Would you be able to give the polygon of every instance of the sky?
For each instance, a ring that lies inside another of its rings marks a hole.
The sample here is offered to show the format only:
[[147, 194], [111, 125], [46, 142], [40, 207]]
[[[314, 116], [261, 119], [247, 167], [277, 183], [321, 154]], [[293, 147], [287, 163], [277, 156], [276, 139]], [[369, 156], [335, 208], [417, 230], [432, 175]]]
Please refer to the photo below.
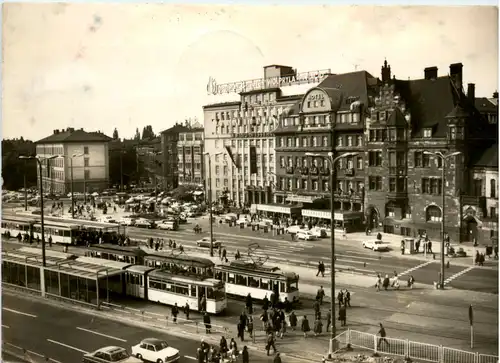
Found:
[[2, 25], [2, 138], [20, 137], [35, 140], [48, 136], [56, 129], [71, 127], [103, 132], [110, 136], [116, 126], [120, 137], [132, 138], [136, 130], [150, 124], [156, 133], [188, 118], [203, 120], [203, 105], [215, 101], [206, 94], [209, 77], [215, 78], [218, 84], [263, 77], [263, 66], [271, 64], [282, 64], [294, 67], [300, 72], [331, 68], [332, 74], [364, 69], [378, 78], [385, 58], [391, 66], [392, 72], [399, 79], [422, 79], [424, 67], [437, 66], [439, 75], [448, 75], [450, 63], [463, 62], [464, 83], [476, 83], [476, 96], [490, 97], [498, 87], [498, 9], [493, 7], [425, 7], [328, 6], [322, 5], [300, 6], [244, 5], [222, 6], [210, 5], [54, 3], [37, 4], [21, 3], [4, 3]]

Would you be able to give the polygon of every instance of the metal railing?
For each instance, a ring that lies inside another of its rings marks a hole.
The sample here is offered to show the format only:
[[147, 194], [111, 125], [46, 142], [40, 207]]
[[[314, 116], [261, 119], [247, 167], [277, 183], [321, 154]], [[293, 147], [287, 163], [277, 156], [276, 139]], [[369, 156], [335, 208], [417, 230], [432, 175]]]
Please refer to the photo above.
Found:
[[[430, 344], [401, 339], [386, 337], [383, 338], [374, 334], [349, 329], [343, 333], [347, 333], [344, 341], [346, 346], [356, 347], [373, 351], [374, 354], [393, 355], [427, 362], [440, 363], [499, 363], [499, 356], [484, 354]], [[340, 344], [342, 345], [342, 339], [339, 339]]]
[[[41, 354], [10, 343], [4, 341], [2, 345], [2, 353], [6, 353], [17, 358], [17, 359], [21, 359], [28, 362], [35, 363], [62, 363], [59, 361], [45, 356]], [[3, 361], [7, 362], [4, 356]]]

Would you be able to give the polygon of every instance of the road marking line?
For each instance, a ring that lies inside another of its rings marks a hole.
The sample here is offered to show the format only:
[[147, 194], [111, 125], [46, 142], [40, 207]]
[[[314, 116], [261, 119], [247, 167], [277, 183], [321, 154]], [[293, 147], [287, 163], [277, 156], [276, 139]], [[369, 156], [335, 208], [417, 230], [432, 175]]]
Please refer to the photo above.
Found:
[[70, 345], [65, 344], [54, 340], [48, 339], [47, 340], [48, 342], [65, 347], [82, 353], [87, 354], [88, 352], [84, 350], [74, 347]]
[[191, 356], [185, 355], [184, 357], [192, 360], [196, 360], [196, 358]]
[[101, 333], [91, 330], [79, 327], [76, 327], [76, 329], [90, 333], [101, 336], [116, 340], [123, 342], [127, 342], [127, 340], [119, 338]]
[[5, 325], [2, 324], [2, 327], [5, 328], [11, 328], [9, 326]]
[[471, 266], [467, 268], [447, 278], [444, 282], [445, 285], [451, 282], [455, 279], [461, 276], [475, 268], [475, 266]]
[[22, 312], [12, 309], [4, 307], [1, 309], [7, 311], [17, 314], [27, 316], [35, 318], [37, 318], [37, 316], [32, 314]]
[[413, 267], [397, 275], [401, 276], [399, 277], [409, 274], [411, 272], [435, 262], [434, 260], [430, 260], [432, 261], [427, 261], [423, 263]]

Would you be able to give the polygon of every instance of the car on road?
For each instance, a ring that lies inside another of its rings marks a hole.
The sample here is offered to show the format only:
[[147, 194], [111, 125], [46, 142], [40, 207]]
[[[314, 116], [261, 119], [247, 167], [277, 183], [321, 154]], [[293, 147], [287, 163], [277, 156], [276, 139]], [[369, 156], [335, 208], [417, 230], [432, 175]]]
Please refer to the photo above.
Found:
[[[210, 248], [210, 237], [205, 237], [197, 241], [197, 246], [199, 247]], [[214, 238], [213, 241], [213, 248], [218, 248], [222, 246], [222, 243]]]
[[138, 345], [132, 346], [132, 354], [136, 357], [145, 361], [153, 362], [158, 363], [170, 363], [178, 361], [180, 359], [180, 355], [179, 350], [169, 346], [167, 342], [159, 339], [153, 338], [147, 338], [142, 340]]
[[236, 221], [236, 225], [238, 225], [238, 226], [242, 224], [246, 226], [249, 226], [251, 223], [250, 219], [249, 219], [246, 217], [241, 217]]
[[328, 237], [329, 234], [326, 228], [317, 227], [313, 227], [309, 232], [310, 232], [318, 238], [323, 238]]
[[135, 221], [135, 227], [142, 228], [147, 228], [151, 229], [154, 228], [154, 222], [150, 220], [144, 218], [140, 218]]
[[301, 230], [301, 226], [297, 225], [294, 225], [287, 227], [285, 230], [286, 233], [292, 234], [296, 234]]
[[82, 363], [103, 363], [107, 362], [124, 363], [142, 363], [141, 359], [130, 355], [125, 348], [114, 346], [108, 346], [99, 349], [93, 352], [87, 353], [83, 356]]
[[99, 222], [104, 223], [117, 223], [116, 218], [110, 215], [104, 215], [99, 218]]
[[300, 229], [297, 233], [297, 238], [300, 239], [307, 241], [309, 241], [316, 240], [317, 238], [311, 231], [301, 230]]
[[364, 241], [362, 244], [364, 248], [368, 248], [373, 250], [374, 251], [388, 251], [389, 249], [389, 244], [385, 242], [378, 240], [372, 240], [368, 241]]
[[174, 231], [178, 230], [178, 223], [174, 220], [163, 220], [157, 224], [157, 228], [163, 230], [169, 230]]
[[135, 219], [130, 217], [122, 217], [119, 222], [120, 225], [130, 226], [134, 226], [135, 222]]

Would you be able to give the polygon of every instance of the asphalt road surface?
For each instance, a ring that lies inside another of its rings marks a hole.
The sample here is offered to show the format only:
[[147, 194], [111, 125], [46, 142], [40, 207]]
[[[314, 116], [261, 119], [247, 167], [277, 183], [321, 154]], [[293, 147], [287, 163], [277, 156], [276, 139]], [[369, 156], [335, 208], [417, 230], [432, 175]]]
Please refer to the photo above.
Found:
[[[7, 342], [44, 355], [63, 363], [73, 363], [81, 361], [83, 354], [110, 345], [122, 346], [130, 351], [131, 346], [136, 344], [145, 338], [154, 337], [166, 340], [172, 346], [179, 349], [182, 357], [181, 362], [195, 362], [196, 350], [200, 344], [200, 340], [194, 340], [184, 337], [180, 338], [166, 333], [162, 334], [142, 328], [123, 324], [119, 322], [99, 318], [73, 311], [55, 307], [42, 303], [2, 294], [2, 338]], [[272, 362], [272, 358], [258, 353], [251, 352], [251, 362]]]

